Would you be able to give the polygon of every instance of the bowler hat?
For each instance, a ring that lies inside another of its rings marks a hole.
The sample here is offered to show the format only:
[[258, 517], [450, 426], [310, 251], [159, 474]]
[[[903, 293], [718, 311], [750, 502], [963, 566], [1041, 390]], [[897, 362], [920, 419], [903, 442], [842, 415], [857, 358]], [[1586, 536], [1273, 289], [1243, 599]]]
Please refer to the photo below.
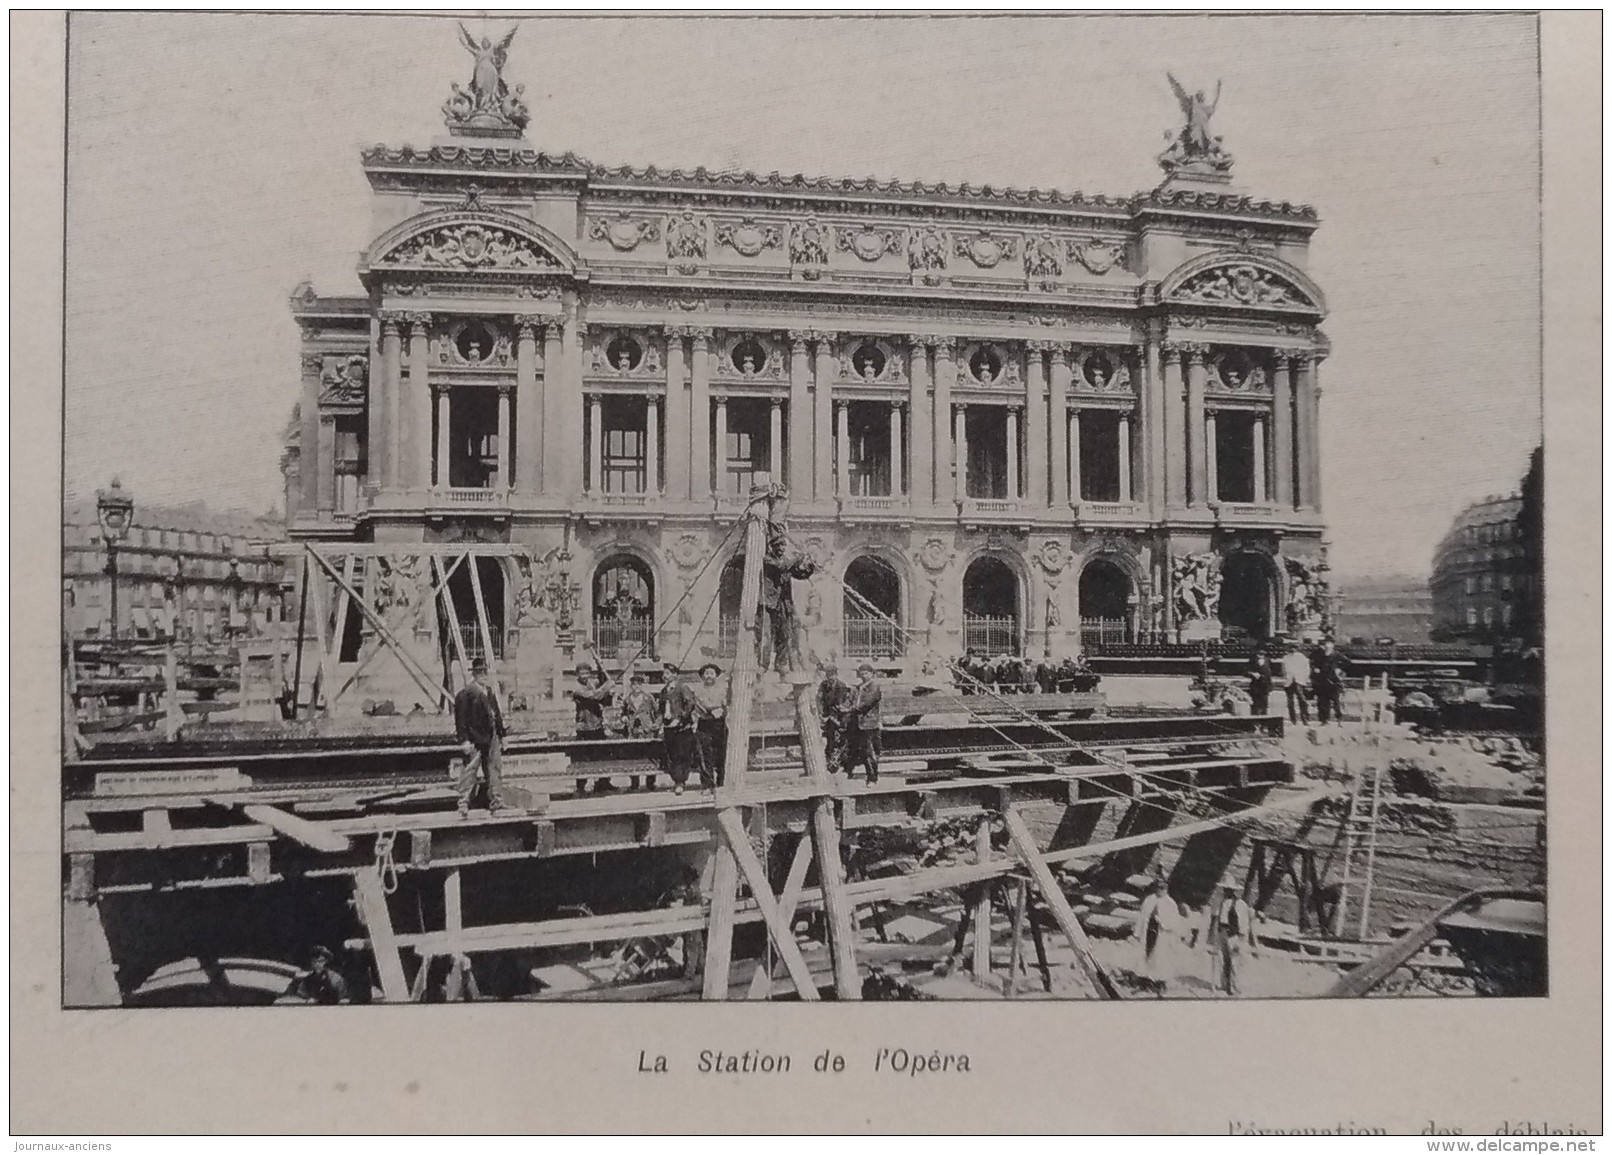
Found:
[[484, 673], [488, 671], [488, 664], [485, 658], [479, 656], [472, 659], [471, 666], [472, 673]]

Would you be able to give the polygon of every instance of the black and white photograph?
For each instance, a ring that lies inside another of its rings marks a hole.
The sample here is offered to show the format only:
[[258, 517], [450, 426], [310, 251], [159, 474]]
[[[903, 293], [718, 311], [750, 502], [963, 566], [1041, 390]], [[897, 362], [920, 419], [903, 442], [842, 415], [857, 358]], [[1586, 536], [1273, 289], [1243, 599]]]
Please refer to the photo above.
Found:
[[[1017, 1004], [1391, 1000], [1452, 1006], [1553, 997], [1546, 643], [1600, 622], [1546, 611], [1541, 47], [1538, 14], [378, 14], [101, 11], [67, 17], [60, 561], [60, 1010], [164, 1021], [179, 1007], [291, 1029], [352, 1008], [445, 1025], [488, 1005], [567, 1004], [563, 1031], [587, 1033], [602, 1004], [967, 1003], [1027, 1015]], [[761, 1045], [711, 1060], [736, 1077], [811, 1060]], [[937, 1047], [926, 1094], [970, 1059]], [[1137, 1006], [1099, 1012], [1121, 1032]]]

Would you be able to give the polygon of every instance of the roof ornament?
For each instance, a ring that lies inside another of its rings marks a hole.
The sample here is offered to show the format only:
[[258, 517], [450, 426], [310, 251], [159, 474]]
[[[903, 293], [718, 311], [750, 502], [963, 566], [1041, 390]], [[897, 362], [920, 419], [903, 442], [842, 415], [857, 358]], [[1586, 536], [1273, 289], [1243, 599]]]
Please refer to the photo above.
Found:
[[518, 30], [516, 25], [496, 44], [486, 35], [478, 42], [460, 22], [461, 43], [474, 59], [473, 71], [468, 90], [455, 82], [452, 86], [453, 94], [443, 106], [446, 124], [453, 135], [519, 138], [529, 121], [529, 110], [522, 97], [524, 86], [516, 85], [512, 91], [503, 76], [509, 46]]
[[1159, 163], [1168, 176], [1195, 176], [1226, 180], [1233, 163], [1233, 156], [1224, 149], [1221, 136], [1211, 134], [1210, 122], [1219, 104], [1222, 83], [1217, 81], [1215, 95], [1211, 102], [1201, 88], [1190, 95], [1171, 73], [1166, 74], [1176, 97], [1185, 122], [1176, 134], [1166, 134], [1171, 146], [1159, 156]]

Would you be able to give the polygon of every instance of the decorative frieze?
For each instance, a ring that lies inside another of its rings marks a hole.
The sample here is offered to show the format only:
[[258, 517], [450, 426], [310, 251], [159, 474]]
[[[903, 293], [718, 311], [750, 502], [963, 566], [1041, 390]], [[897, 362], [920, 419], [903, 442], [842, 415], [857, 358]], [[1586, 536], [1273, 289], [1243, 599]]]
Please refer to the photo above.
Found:
[[866, 263], [876, 262], [889, 254], [897, 254], [902, 251], [904, 240], [902, 233], [897, 230], [876, 228], [872, 223], [866, 223], [859, 229], [840, 227], [835, 230], [836, 246], [838, 251], [852, 253]]
[[953, 251], [955, 255], [968, 258], [978, 269], [994, 269], [1003, 259], [1011, 259], [1018, 253], [1018, 238], [1010, 234], [996, 234], [986, 230], [979, 230], [973, 234], [953, 233]]
[[603, 240], [620, 253], [634, 251], [641, 243], [658, 241], [661, 236], [661, 225], [657, 218], [633, 215], [624, 211], [613, 215], [593, 217], [589, 220], [588, 235], [592, 240]]
[[778, 225], [759, 223], [749, 216], [736, 221], [723, 221], [718, 223], [715, 230], [715, 239], [718, 247], [727, 247], [744, 257], [755, 257], [766, 249], [781, 248], [782, 234]]
[[1070, 239], [1066, 243], [1066, 250], [1069, 258], [1096, 275], [1104, 275], [1116, 268], [1125, 269], [1127, 246], [1124, 240], [1109, 238]]

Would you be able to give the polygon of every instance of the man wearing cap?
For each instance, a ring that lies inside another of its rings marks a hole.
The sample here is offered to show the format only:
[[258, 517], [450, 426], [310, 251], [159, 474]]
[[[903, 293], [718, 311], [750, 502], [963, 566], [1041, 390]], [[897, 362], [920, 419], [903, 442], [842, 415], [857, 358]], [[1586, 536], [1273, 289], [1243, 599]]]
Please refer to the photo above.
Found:
[[457, 783], [459, 798], [458, 808], [461, 815], [466, 814], [480, 774], [485, 776], [488, 809], [495, 812], [503, 807], [501, 772], [501, 740], [506, 731], [496, 696], [486, 682], [488, 667], [485, 658], [477, 656], [471, 663], [471, 681], [457, 692], [454, 702], [456, 735], [465, 757], [465, 765]]
[[839, 679], [835, 663], [831, 661], [821, 664], [822, 678], [817, 691], [817, 703], [825, 745], [825, 756], [829, 773], [836, 773], [841, 769], [845, 753], [845, 730], [844, 709], [852, 692], [851, 688]]
[[334, 954], [327, 946], [317, 945], [312, 950], [309, 970], [298, 975], [292, 982], [287, 993], [320, 1005], [336, 1005], [351, 1001], [348, 983], [334, 967]]
[[715, 662], [706, 662], [699, 670], [701, 682], [694, 690], [698, 705], [696, 730], [700, 760], [701, 786], [711, 790], [721, 783], [725, 756], [727, 688], [718, 682], [722, 670]]
[[768, 521], [766, 550], [763, 560], [758, 612], [762, 619], [760, 666], [762, 670], [774, 669], [782, 675], [796, 670], [799, 665], [797, 627], [791, 590], [792, 580], [807, 580], [815, 574], [816, 566], [804, 553], [791, 547], [780, 523]]
[[674, 794], [682, 794], [690, 772], [699, 758], [696, 730], [699, 702], [694, 692], [683, 679], [681, 668], [672, 663], [662, 666], [665, 680], [660, 697], [660, 712], [666, 769], [674, 784]]
[[846, 766], [847, 775], [859, 764], [865, 768], [867, 782], [871, 785], [877, 781], [882, 727], [882, 693], [875, 679], [875, 670], [870, 663], [864, 662], [858, 667], [859, 683], [850, 694], [844, 712], [848, 743]]
[[[577, 737], [582, 740], [604, 740], [607, 736], [604, 721], [604, 709], [611, 704], [612, 695], [609, 687], [605, 685], [602, 673], [596, 666], [584, 665], [579, 668], [578, 674], [581, 685], [572, 692], [575, 713]], [[594, 792], [611, 789], [607, 778], [599, 780]], [[586, 779], [577, 779], [578, 795], [585, 793]]]

